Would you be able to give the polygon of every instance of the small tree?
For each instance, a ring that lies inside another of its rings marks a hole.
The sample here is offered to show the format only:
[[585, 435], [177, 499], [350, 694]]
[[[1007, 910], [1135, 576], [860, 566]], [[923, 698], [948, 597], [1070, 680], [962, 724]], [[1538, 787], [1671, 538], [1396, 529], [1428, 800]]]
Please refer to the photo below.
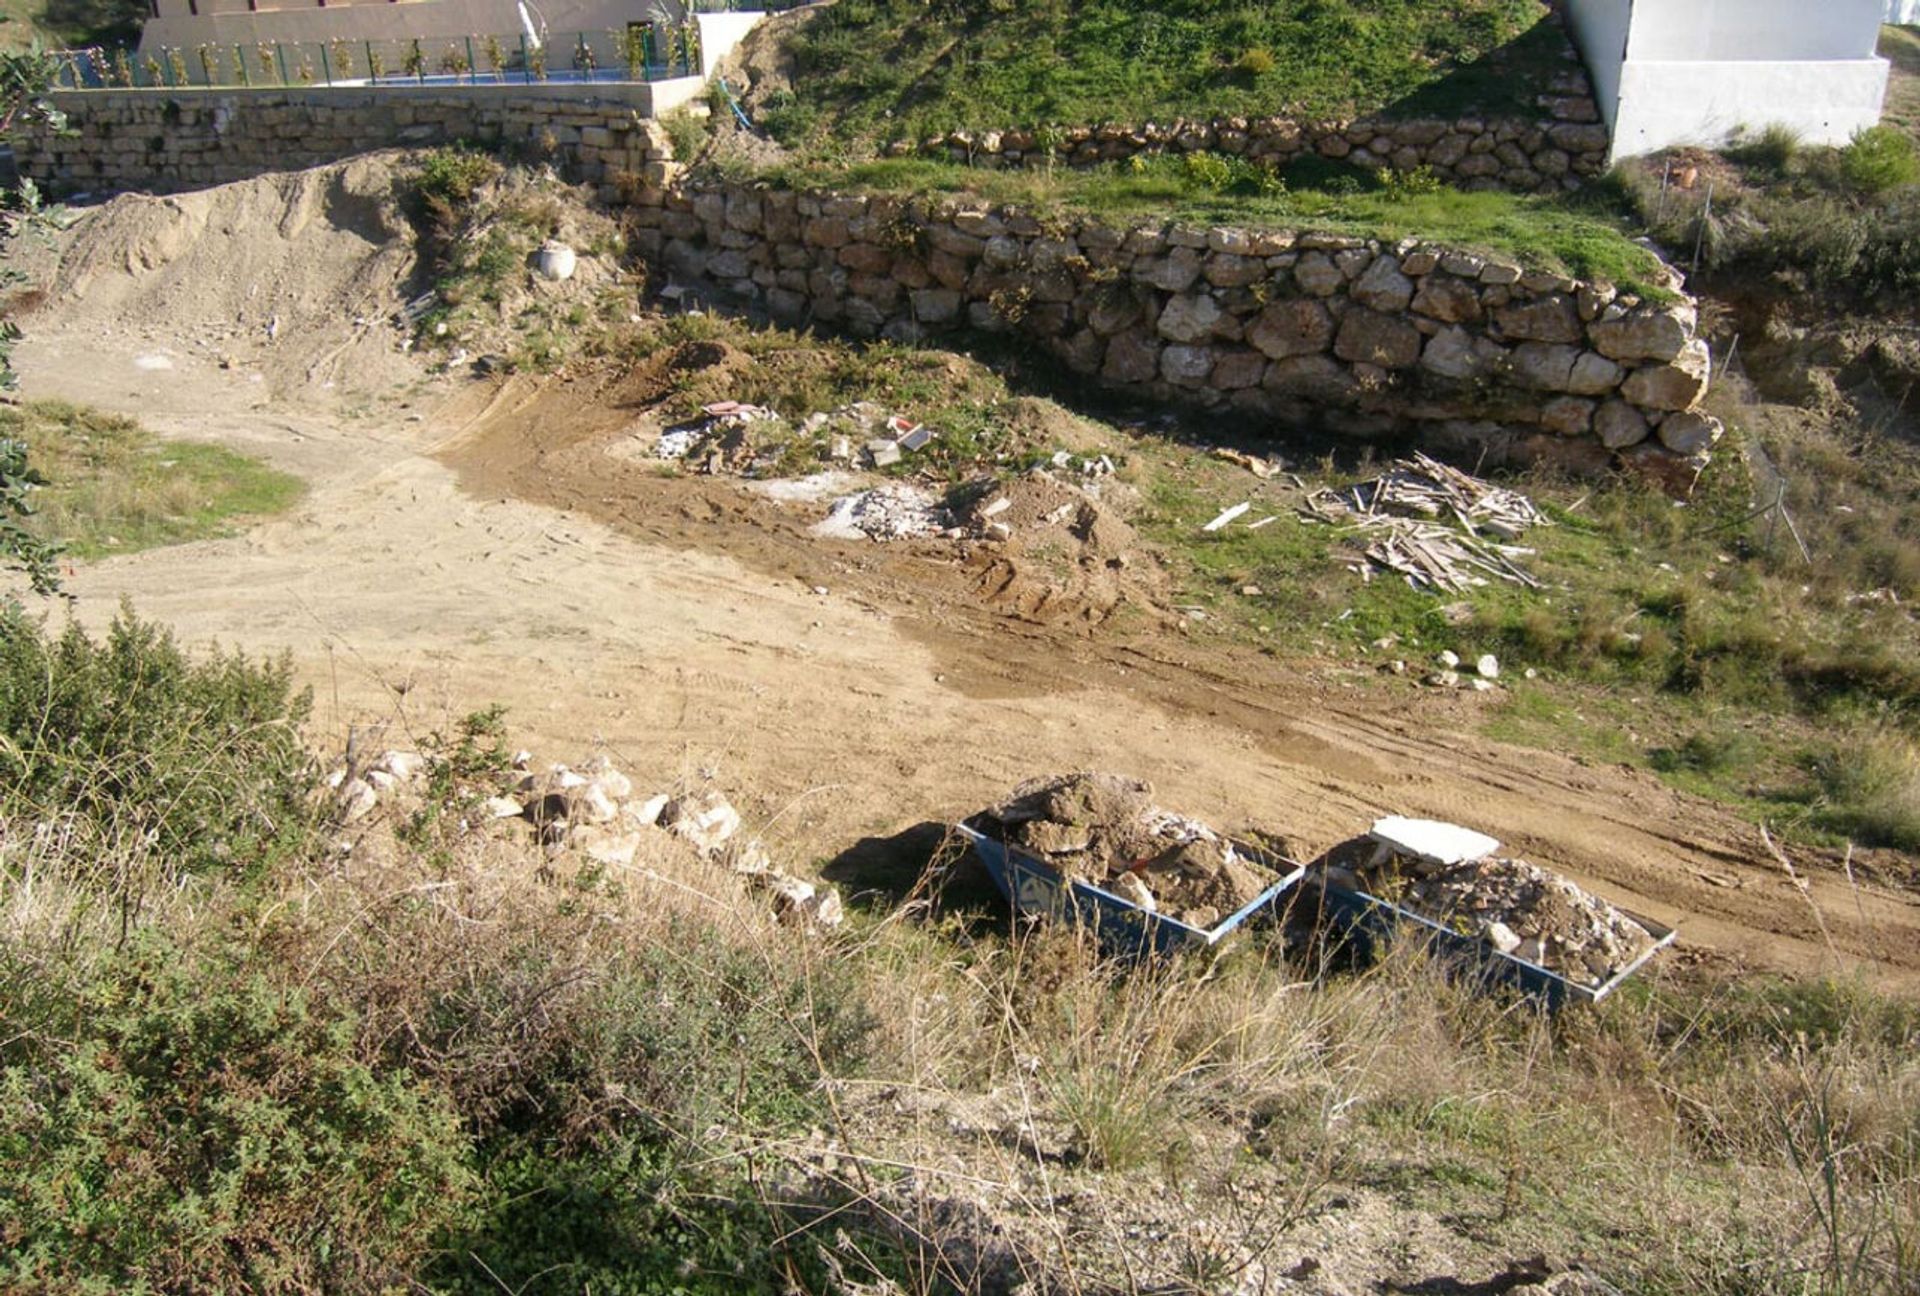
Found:
[[424, 69], [427, 61], [420, 42], [417, 38], [411, 41], [403, 60], [403, 70], [407, 75], [416, 79], [424, 79]]
[[[0, 439], [0, 563], [25, 574], [37, 594], [57, 592], [59, 584], [56, 562], [59, 547], [27, 533], [22, 521], [32, 513], [32, 493], [43, 481], [29, 462], [29, 449], [22, 441]], [[0, 136], [24, 124], [56, 131], [65, 129], [65, 118], [44, 97], [59, 69], [58, 59], [36, 48], [25, 52], [0, 52]], [[0, 254], [21, 234], [46, 219], [37, 189], [28, 180], [15, 192], [0, 195]], [[22, 333], [15, 321], [0, 313], [0, 388], [11, 390], [18, 384], [12, 365], [12, 349]], [[25, 281], [24, 272], [10, 266], [0, 272], [0, 289]]]

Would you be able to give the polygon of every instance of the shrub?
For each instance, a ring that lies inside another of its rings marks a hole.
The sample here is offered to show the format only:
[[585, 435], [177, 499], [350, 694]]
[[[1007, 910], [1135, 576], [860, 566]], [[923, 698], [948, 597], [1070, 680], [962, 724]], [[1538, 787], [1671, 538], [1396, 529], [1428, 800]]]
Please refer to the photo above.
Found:
[[492, 157], [471, 148], [456, 146], [434, 150], [423, 160], [415, 180], [416, 188], [426, 199], [451, 204], [463, 204], [470, 201], [478, 190], [500, 174], [502, 168]]
[[253, 663], [241, 655], [218, 653], [196, 662], [181, 651], [167, 632], [123, 609], [99, 644], [74, 624], [56, 639], [17, 607], [0, 611], [0, 811], [23, 822], [56, 825], [75, 842], [69, 854], [126, 887], [128, 859], [160, 860], [174, 874], [213, 870], [255, 871], [308, 844], [314, 816], [307, 801], [313, 768], [295, 729], [306, 716], [310, 697], [294, 690], [288, 662]]
[[1263, 47], [1253, 47], [1241, 54], [1235, 64], [1235, 69], [1246, 76], [1256, 78], [1273, 72], [1277, 66], [1277, 61], [1271, 50]]
[[1920, 181], [1920, 156], [1911, 137], [1894, 127], [1879, 125], [1857, 131], [1840, 155], [1842, 173], [1849, 184], [1863, 193], [1879, 194]]
[[0, 1074], [0, 1162], [9, 1169], [0, 1197], [0, 1283], [11, 1291], [286, 1291], [399, 1289], [437, 1235], [462, 1218], [473, 1186], [457, 1117], [445, 1100], [400, 1072], [371, 1070], [353, 1057], [353, 1021], [321, 1010], [301, 991], [272, 983], [234, 951], [195, 952], [148, 935], [103, 967], [65, 1006], [68, 1019], [49, 1023], [0, 1013], [8, 1044]]
[[1741, 139], [1725, 149], [1726, 156], [1742, 164], [1769, 171], [1777, 175], [1784, 174], [1798, 153], [1802, 142], [1799, 133], [1784, 123], [1773, 123], [1764, 128], [1759, 134], [1749, 139]]
[[1882, 846], [1900, 850], [1920, 850], [1920, 765], [1910, 744], [1883, 734], [1836, 745], [1812, 758], [1809, 766], [1824, 798], [1814, 817], [1821, 826], [1868, 846]]

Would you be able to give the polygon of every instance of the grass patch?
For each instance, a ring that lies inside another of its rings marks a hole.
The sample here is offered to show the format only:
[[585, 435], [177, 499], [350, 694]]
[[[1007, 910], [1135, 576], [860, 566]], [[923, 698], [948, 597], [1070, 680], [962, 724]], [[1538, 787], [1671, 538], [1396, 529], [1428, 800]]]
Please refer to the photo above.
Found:
[[28, 525], [38, 536], [62, 543], [73, 556], [89, 559], [231, 534], [239, 521], [285, 511], [305, 489], [297, 478], [223, 447], [191, 442], [161, 441], [129, 419], [57, 401], [41, 401], [0, 409], [0, 434], [27, 442], [31, 461], [49, 482], [32, 496], [37, 512]]
[[11, 49], [25, 49], [37, 43], [44, 48], [75, 48], [93, 45], [130, 46], [138, 41], [141, 22], [150, 14], [149, 6], [136, 0], [0, 0], [0, 46]]
[[1553, 73], [1569, 67], [1567, 40], [1537, 0], [1382, 0], [1283, 0], [1260, 6], [1197, 0], [1151, 4], [1135, 0], [1043, 0], [1028, 4], [854, 0], [827, 8], [791, 35], [788, 48], [795, 69], [792, 97], [783, 104], [790, 139], [804, 132], [842, 140], [924, 138], [943, 131], [1238, 115], [1338, 116], [1383, 111], [1407, 114], [1512, 113], [1532, 117]]
[[1510, 255], [1535, 268], [1608, 281], [1653, 299], [1664, 298], [1652, 256], [1626, 238], [1612, 212], [1590, 197], [1554, 197], [1487, 191], [1469, 192], [1314, 160], [1269, 173], [1240, 161], [1193, 155], [1142, 159], [1106, 167], [1045, 172], [986, 170], [935, 160], [889, 159], [843, 167], [801, 166], [784, 168], [771, 178], [794, 187], [852, 188], [912, 195], [974, 195], [990, 201], [1021, 205], [1042, 213], [1081, 213], [1117, 220], [1170, 218], [1200, 224], [1227, 224], [1323, 230], [1390, 241], [1411, 237], [1438, 244]]

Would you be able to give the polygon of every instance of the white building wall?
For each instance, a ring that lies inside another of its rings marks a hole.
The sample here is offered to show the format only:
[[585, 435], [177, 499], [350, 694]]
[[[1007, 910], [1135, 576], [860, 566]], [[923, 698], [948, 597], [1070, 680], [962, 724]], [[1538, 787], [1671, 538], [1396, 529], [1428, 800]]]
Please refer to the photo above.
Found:
[[1779, 62], [1797, 60], [1831, 61], [1873, 57], [1885, 8], [1884, 0], [1640, 0], [1634, 4], [1628, 60], [1719, 62], [1750, 60]]
[[1888, 0], [1885, 22], [1896, 24], [1909, 24], [1920, 23], [1920, 0]]
[[1613, 128], [1618, 106], [1618, 93], [1622, 67], [1625, 61], [1633, 7], [1632, 0], [1567, 0], [1565, 12], [1572, 38], [1585, 63], [1600, 113], [1609, 128]]
[[701, 13], [695, 15], [701, 50], [701, 77], [710, 78], [721, 61], [738, 46], [750, 30], [766, 16], [762, 11], [737, 11], [717, 13]]
[[1888, 65], [1881, 59], [1852, 59], [1832, 62], [1722, 62], [1629, 60], [1622, 70], [1618, 114], [1613, 126], [1613, 157], [1630, 157], [1678, 145], [1719, 146], [1740, 126], [1755, 130], [1777, 123], [1795, 130], [1808, 144], [1845, 144], [1855, 131], [1878, 122], [1887, 82]]

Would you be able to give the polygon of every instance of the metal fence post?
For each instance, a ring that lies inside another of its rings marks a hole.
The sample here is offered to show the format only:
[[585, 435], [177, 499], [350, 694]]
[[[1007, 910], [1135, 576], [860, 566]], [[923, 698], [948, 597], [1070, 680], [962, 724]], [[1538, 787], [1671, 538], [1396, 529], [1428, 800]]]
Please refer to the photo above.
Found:
[[279, 72], [280, 83], [284, 88], [288, 83], [287, 67], [283, 43], [275, 41], [275, 49]]
[[333, 83], [328, 45], [323, 41], [320, 45], [320, 51], [323, 76], [327, 85], [331, 87]]

